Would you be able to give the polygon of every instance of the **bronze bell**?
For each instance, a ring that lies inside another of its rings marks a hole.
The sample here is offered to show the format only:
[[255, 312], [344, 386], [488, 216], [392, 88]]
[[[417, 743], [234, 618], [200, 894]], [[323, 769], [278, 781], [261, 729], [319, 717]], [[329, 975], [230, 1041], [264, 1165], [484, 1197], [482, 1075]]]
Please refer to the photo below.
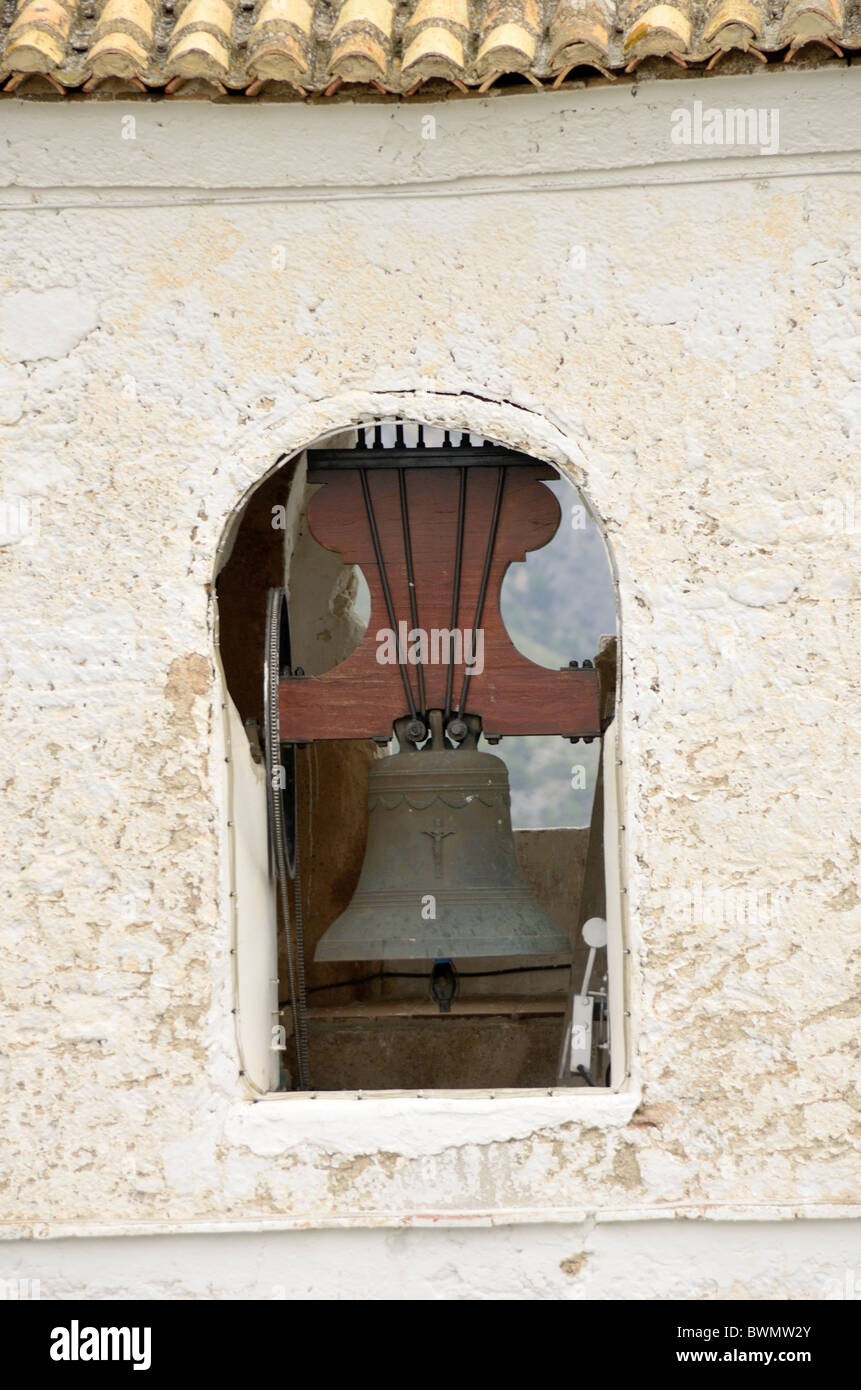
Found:
[[439, 712], [430, 713], [434, 736], [421, 750], [403, 745], [400, 752], [379, 761], [369, 773], [367, 846], [359, 881], [350, 905], [322, 936], [315, 953], [316, 961], [403, 960], [445, 960], [459, 957], [565, 955], [571, 951], [567, 935], [537, 904], [519, 869], [512, 835], [507, 767], [499, 757], [476, 750], [477, 720], [460, 746], [452, 747], [443, 736]]

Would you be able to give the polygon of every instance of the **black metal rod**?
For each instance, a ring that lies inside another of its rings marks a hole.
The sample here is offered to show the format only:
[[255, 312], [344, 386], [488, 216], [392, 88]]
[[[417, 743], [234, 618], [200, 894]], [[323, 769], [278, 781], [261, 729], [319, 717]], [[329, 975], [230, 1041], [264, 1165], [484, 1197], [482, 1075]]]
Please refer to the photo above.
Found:
[[366, 471], [365, 467], [360, 467], [359, 471], [366, 512], [391, 629], [395, 639], [398, 656], [398, 664], [407, 700], [411, 718], [416, 719], [416, 708], [406, 666], [400, 646], [394, 608], [385, 568]]
[[[428, 971], [412, 972], [380, 970], [363, 976], [347, 978], [308, 988], [308, 994], [349, 987], [387, 979], [428, 979]], [[485, 978], [525, 973], [536, 973], [544, 971], [559, 971], [571, 968], [564, 965], [543, 965], [539, 966], [519, 967], [482, 971], [458, 971], [459, 978]], [[292, 1002], [290, 998], [278, 1000], [280, 1010], [291, 1006]]]
[[455, 647], [455, 634], [459, 613], [465, 507], [467, 470], [461, 465], [460, 470], [457, 533], [455, 563], [453, 583], [449, 647], [449, 658], [447, 670], [444, 727], [448, 722], [451, 712]]
[[368, 456], [362, 465], [370, 469], [460, 467], [499, 467], [501, 460], [510, 465], [538, 467], [535, 459], [512, 451], [490, 446], [477, 446], [423, 447], [419, 445], [413, 448], [397, 444], [389, 448], [378, 448], [367, 444], [361, 431], [359, 441], [354, 449], [329, 450], [311, 450], [308, 465], [310, 471], [328, 472], [357, 468], [356, 450]]
[[[412, 627], [415, 632], [419, 625], [418, 619], [417, 596], [415, 582], [406, 489], [405, 472], [401, 469], [398, 473], [402, 524]], [[417, 665], [417, 674], [419, 705], [419, 711], [423, 718], [427, 715], [423, 669], [420, 653]]]
[[[505, 477], [505, 467], [499, 466], [497, 484], [483, 571], [473, 628], [473, 656], [475, 656], [477, 636], [481, 623], [492, 561], [494, 552]], [[463, 716], [466, 700], [469, 680], [472, 673], [468, 665], [465, 665], [463, 684], [457, 711], [458, 718]]]

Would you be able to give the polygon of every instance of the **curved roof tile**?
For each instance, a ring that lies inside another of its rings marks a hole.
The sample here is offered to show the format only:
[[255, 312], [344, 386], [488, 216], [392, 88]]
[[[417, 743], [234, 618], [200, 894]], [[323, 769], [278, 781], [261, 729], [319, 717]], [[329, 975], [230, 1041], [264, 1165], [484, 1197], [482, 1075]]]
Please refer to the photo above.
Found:
[[331, 94], [345, 84], [371, 85], [384, 94], [411, 93], [429, 79], [442, 79], [463, 90], [482, 89], [513, 73], [537, 86], [561, 83], [574, 68], [588, 66], [608, 76], [634, 69], [646, 59], [689, 67], [713, 66], [730, 52], [749, 52], [765, 63], [768, 54], [782, 53], [786, 62], [809, 44], [824, 45], [839, 54], [861, 49], [861, 8], [856, 0], [129, 0], [7, 0], [0, 26], [0, 84], [8, 95], [34, 74], [48, 79], [59, 92], [94, 89], [106, 81], [175, 94], [189, 88], [254, 95], [266, 84], [278, 84], [287, 92]]

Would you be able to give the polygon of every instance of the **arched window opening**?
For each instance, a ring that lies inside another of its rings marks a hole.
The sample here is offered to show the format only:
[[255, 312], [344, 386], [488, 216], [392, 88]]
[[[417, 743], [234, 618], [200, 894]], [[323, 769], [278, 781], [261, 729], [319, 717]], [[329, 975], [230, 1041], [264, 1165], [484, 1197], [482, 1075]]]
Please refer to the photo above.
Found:
[[[239, 1030], [245, 1071], [258, 1090], [373, 1091], [606, 1087], [622, 1080], [611, 1075], [606, 934], [605, 816], [599, 771], [602, 736], [613, 719], [616, 659], [614, 585], [602, 538], [574, 484], [547, 465], [479, 438], [388, 421], [335, 435], [277, 468], [251, 496], [226, 549], [217, 584], [219, 650], [228, 698]], [[284, 816], [299, 870], [273, 892], [279, 857], [266, 834], [265, 799], [280, 776], [277, 824]], [[265, 648], [279, 634], [274, 703], [264, 701]], [[289, 622], [267, 632], [267, 595], [282, 588]], [[266, 760], [266, 727], [280, 752]]]

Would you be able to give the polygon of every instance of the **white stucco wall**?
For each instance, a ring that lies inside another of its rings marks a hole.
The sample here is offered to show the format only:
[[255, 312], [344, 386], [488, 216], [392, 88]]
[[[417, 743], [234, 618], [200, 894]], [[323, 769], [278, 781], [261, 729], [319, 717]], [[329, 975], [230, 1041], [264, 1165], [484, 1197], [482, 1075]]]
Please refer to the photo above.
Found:
[[[128, 1251], [129, 1290], [156, 1279], [152, 1259], [167, 1225], [232, 1251], [240, 1230], [265, 1222], [274, 1268], [301, 1248], [320, 1251], [318, 1294], [343, 1292], [338, 1271], [372, 1250], [391, 1292], [411, 1260], [418, 1289], [437, 1259], [478, 1272], [488, 1249], [519, 1250], [517, 1293], [569, 1297], [559, 1262], [582, 1248], [583, 1223], [646, 1225], [625, 1297], [690, 1288], [809, 1297], [812, 1280], [850, 1268], [858, 1207], [858, 531], [849, 524], [861, 430], [858, 73], [834, 68], [426, 105], [208, 107], [204, 104], [2, 104], [0, 379], [2, 494], [25, 523], [0, 551], [4, 745], [2, 962], [9, 1002], [3, 1022], [3, 1213], [10, 1257], [68, 1289], [89, 1284], [96, 1245], [62, 1239], [79, 1233]], [[237, 506], [280, 456], [335, 428], [386, 413], [470, 428], [566, 467], [597, 511], [615, 552], [623, 627], [625, 852], [632, 1077], [619, 1096], [254, 1100], [237, 1072], [222, 692], [215, 676], [211, 587], [218, 545]], [[695, 102], [780, 110], [780, 154], [672, 143], [672, 110]], [[206, 1275], [190, 1235], [176, 1235], [177, 1289], [195, 1290]], [[622, 1288], [609, 1244], [592, 1265], [588, 1297]], [[723, 921], [737, 889], [760, 894], [761, 922]], [[768, 1278], [738, 1250], [751, 1249], [789, 1251]], [[401, 1226], [422, 1217], [452, 1224], [390, 1237], [361, 1224]], [[335, 1234], [290, 1231], [338, 1222]]]
[[10, 1242], [4, 1253], [5, 1278], [18, 1280], [22, 1296], [31, 1296], [37, 1279], [40, 1299], [123, 1297], [205, 1299], [221, 1296], [232, 1299], [452, 1300], [517, 1299], [778, 1299], [855, 1300], [861, 1297], [861, 1260], [853, 1223], [828, 1221], [705, 1223], [666, 1221], [596, 1223], [593, 1219], [579, 1223], [523, 1224], [501, 1227], [390, 1229], [371, 1228], [158, 1235], [133, 1238]]

